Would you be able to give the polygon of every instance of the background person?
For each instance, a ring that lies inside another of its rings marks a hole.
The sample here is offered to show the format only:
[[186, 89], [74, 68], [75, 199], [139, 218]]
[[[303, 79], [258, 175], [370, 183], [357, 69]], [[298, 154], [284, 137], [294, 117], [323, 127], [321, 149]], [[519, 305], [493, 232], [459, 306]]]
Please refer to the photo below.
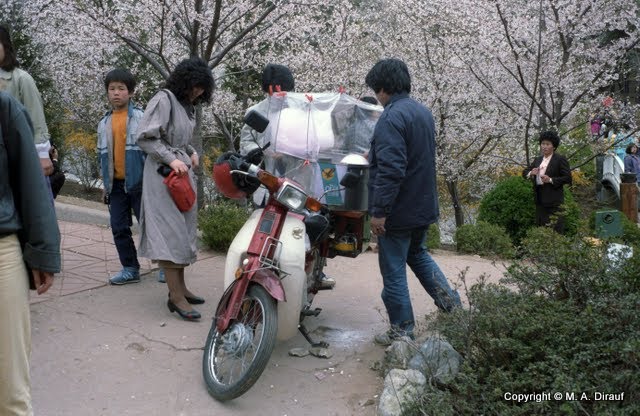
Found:
[[572, 184], [571, 172], [568, 160], [563, 156], [554, 152], [560, 144], [560, 138], [555, 131], [543, 131], [539, 136], [541, 155], [534, 159], [530, 166], [523, 171], [523, 177], [533, 180], [534, 190], [534, 201], [536, 208], [536, 224], [541, 227], [550, 223], [553, 216], [557, 216], [554, 226], [554, 230], [559, 233], [564, 233], [564, 220], [562, 215], [558, 215], [564, 200], [563, 186]]
[[406, 64], [398, 59], [385, 59], [376, 63], [366, 76], [365, 82], [374, 92], [379, 103], [385, 107], [375, 127], [369, 155], [370, 172], [369, 189], [369, 213], [371, 217], [371, 231], [378, 236], [378, 258], [384, 286], [381, 296], [388, 314], [391, 328], [385, 333], [376, 335], [374, 341], [381, 345], [390, 345], [393, 340], [405, 336], [413, 338], [415, 322], [407, 283], [406, 264], [410, 267], [438, 308], [447, 312], [461, 305], [458, 293], [451, 288], [445, 276], [426, 250], [425, 245], [428, 226], [438, 221], [439, 209], [436, 176], [435, 124], [430, 110], [409, 96], [411, 89], [411, 78]]
[[53, 168], [53, 173], [49, 177], [49, 178], [54, 199], [56, 198], [65, 182], [66, 178], [65, 174], [62, 170], [58, 159], [59, 157], [58, 151], [56, 147], [52, 145], [49, 151], [50, 158], [52, 162]]
[[0, 415], [32, 416], [30, 387], [29, 358], [31, 347], [31, 336], [29, 298], [29, 278], [25, 263], [30, 267], [33, 277], [33, 284], [39, 295], [47, 292], [53, 282], [53, 274], [59, 272], [61, 267], [60, 236], [54, 209], [49, 197], [49, 190], [43, 175], [32, 173], [41, 167], [33, 143], [33, 131], [25, 108], [15, 99], [6, 93], [0, 92], [0, 378]]
[[634, 143], [630, 143], [627, 147], [625, 151], [626, 155], [624, 159], [624, 173], [635, 173], [637, 177], [637, 182], [640, 183], [640, 157], [638, 154], [638, 146]]
[[158, 170], [163, 165], [167, 165], [179, 176], [188, 175], [193, 189], [197, 189], [193, 169], [199, 165], [199, 156], [190, 144], [195, 126], [195, 105], [210, 101], [215, 85], [211, 70], [201, 58], [190, 58], [179, 63], [169, 77], [163, 90], [159, 91], [149, 102], [137, 132], [138, 144], [147, 154], [144, 170], [141, 211], [141, 226], [140, 255], [158, 263], [164, 271], [169, 291], [168, 307], [171, 312], [176, 311], [184, 320], [197, 320], [202, 316], [189, 304], [201, 304], [205, 301], [188, 290], [185, 283], [184, 268], [196, 261], [197, 203], [188, 212], [180, 212], [168, 191]]
[[[290, 92], [295, 90], [295, 82], [291, 71], [287, 66], [276, 64], [269, 64], [266, 65], [262, 72], [262, 90], [267, 95], [265, 99], [248, 108], [245, 114], [255, 111], [268, 118], [270, 113], [274, 111], [280, 111], [280, 108], [271, 108], [272, 101], [269, 96], [276, 91]], [[265, 146], [264, 139], [264, 133], [258, 133], [246, 124], [242, 127], [240, 135], [240, 153], [243, 155], [251, 155], [250, 162], [257, 165], [263, 160], [263, 153], [260, 149]], [[279, 175], [285, 175], [285, 169], [281, 166], [283, 158], [290, 157], [285, 155], [278, 155], [279, 160], [271, 156], [264, 159], [265, 169], [274, 174]], [[268, 193], [264, 187], [260, 187], [253, 194], [253, 200], [256, 206], [261, 207], [265, 204]]]
[[142, 192], [142, 182], [145, 154], [137, 144], [137, 130], [144, 113], [142, 109], [134, 105], [131, 98], [135, 90], [136, 80], [128, 70], [118, 68], [110, 71], [105, 77], [104, 85], [111, 108], [99, 122], [97, 130], [97, 146], [104, 189], [103, 196], [105, 203], [109, 204], [111, 230], [122, 268], [122, 270], [108, 279], [111, 285], [121, 285], [140, 282], [139, 272], [140, 266], [135, 245], [132, 236], [132, 210], [136, 218], [140, 223], [140, 208]]
[[4, 26], [0, 26], [0, 91], [4, 91], [15, 97], [17, 100], [23, 104], [29, 114], [34, 131], [33, 139], [40, 159], [40, 166], [45, 176], [50, 176], [53, 172], [53, 166], [48, 153], [50, 147], [49, 134], [45, 118], [42, 99], [39, 91], [31, 75], [25, 71], [19, 68], [19, 63], [13, 46], [8, 28]]

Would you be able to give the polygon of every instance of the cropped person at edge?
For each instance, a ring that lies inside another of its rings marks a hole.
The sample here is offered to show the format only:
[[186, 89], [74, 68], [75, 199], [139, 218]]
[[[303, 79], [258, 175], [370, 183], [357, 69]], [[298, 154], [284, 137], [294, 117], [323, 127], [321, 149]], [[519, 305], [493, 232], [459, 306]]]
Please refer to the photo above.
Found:
[[8, 94], [0, 91], [0, 376], [0, 415], [33, 416], [30, 387], [29, 358], [31, 347], [31, 328], [29, 298], [29, 277], [25, 264], [31, 269], [34, 287], [39, 295], [48, 291], [53, 283], [53, 274], [61, 271], [60, 236], [55, 211], [50, 199], [46, 179], [40, 172], [40, 165], [37, 152], [33, 144], [33, 130], [26, 110], [17, 100]]
[[40, 161], [41, 169], [45, 176], [53, 174], [53, 165], [49, 156], [50, 142], [49, 132], [46, 123], [42, 98], [33, 78], [30, 74], [19, 67], [19, 63], [13, 45], [8, 28], [0, 25], [0, 91], [4, 91], [16, 98], [26, 109], [31, 121], [34, 130], [33, 139]]

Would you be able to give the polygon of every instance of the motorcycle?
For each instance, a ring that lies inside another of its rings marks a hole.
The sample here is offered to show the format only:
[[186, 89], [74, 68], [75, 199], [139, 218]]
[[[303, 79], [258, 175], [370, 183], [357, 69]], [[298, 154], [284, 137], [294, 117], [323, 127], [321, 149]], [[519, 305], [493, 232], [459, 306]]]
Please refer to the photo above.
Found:
[[[221, 193], [230, 198], [245, 198], [261, 184], [268, 190], [269, 198], [264, 208], [255, 210], [235, 237], [227, 253], [224, 279], [226, 288], [217, 306], [215, 316], [206, 341], [203, 358], [203, 374], [209, 394], [219, 401], [231, 400], [243, 394], [252, 387], [265, 369], [277, 340], [287, 340], [300, 332], [313, 347], [329, 347], [326, 342], [313, 340], [303, 322], [306, 317], [317, 316], [322, 310], [311, 306], [318, 291], [332, 289], [322, 284], [323, 270], [327, 258], [338, 256], [355, 257], [366, 249], [369, 233], [366, 210], [367, 196], [368, 166], [364, 158], [354, 158], [359, 163], [342, 166], [341, 189], [329, 189], [328, 192], [343, 192], [345, 204], [338, 206], [332, 206], [308, 195], [303, 187], [289, 178], [276, 176], [248, 161], [248, 157], [230, 153], [220, 158], [214, 167], [214, 180]], [[260, 133], [265, 130], [268, 120], [257, 113], [249, 113], [244, 122]]]

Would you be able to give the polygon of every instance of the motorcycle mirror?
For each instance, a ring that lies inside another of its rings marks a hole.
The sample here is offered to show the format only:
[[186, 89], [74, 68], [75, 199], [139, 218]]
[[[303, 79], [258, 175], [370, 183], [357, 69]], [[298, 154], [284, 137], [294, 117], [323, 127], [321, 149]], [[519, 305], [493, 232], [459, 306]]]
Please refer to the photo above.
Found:
[[253, 129], [262, 134], [266, 129], [270, 121], [262, 114], [255, 110], [251, 110], [244, 118], [244, 123], [251, 127]]
[[346, 188], [351, 188], [355, 187], [358, 183], [360, 179], [360, 175], [357, 174], [353, 172], [346, 172], [340, 181], [340, 185]]

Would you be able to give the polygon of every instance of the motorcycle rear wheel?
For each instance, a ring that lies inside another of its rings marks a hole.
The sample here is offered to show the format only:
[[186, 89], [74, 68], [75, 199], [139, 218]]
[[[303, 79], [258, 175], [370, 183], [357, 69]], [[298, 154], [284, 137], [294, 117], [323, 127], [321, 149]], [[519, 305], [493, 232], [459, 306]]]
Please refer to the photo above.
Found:
[[253, 284], [248, 289], [241, 306], [238, 318], [232, 322], [224, 333], [219, 333], [214, 320], [205, 345], [203, 359], [203, 375], [210, 395], [220, 401], [227, 401], [238, 397], [243, 394], [253, 386], [264, 370], [275, 346], [277, 330], [277, 303], [266, 291], [261, 285]]

